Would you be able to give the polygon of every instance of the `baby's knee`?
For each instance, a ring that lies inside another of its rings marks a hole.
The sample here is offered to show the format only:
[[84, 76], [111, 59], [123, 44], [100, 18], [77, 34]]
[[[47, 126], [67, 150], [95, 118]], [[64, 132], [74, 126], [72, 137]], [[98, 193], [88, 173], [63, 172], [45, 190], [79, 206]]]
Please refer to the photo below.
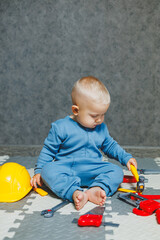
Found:
[[52, 163], [49, 163], [44, 166], [43, 167], [41, 171], [41, 176], [43, 180], [48, 180], [46, 179], [51, 180], [52, 179], [53, 181], [53, 176], [55, 176], [55, 174], [53, 174], [54, 170], [53, 169]]
[[119, 183], [120, 184], [123, 180], [124, 174], [122, 168], [116, 165], [115, 164], [114, 170], [114, 174], [116, 178], [118, 184]]

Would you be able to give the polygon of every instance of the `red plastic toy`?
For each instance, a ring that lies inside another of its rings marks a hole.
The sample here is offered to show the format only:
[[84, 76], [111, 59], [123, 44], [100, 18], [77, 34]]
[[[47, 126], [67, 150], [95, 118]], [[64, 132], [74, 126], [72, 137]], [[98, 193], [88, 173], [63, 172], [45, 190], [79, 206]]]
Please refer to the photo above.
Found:
[[156, 215], [157, 223], [160, 224], [160, 209], [157, 209], [156, 211]]
[[102, 221], [103, 215], [85, 214], [87, 215], [84, 215], [80, 216], [79, 220], [78, 218], [78, 225], [81, 226], [94, 226], [99, 227], [101, 225]]
[[[119, 198], [120, 199], [136, 207], [137, 208], [134, 208], [132, 212], [137, 215], [142, 216], [148, 216], [154, 213], [156, 214], [157, 223], [160, 224], [160, 203], [152, 199], [160, 199], [159, 197], [160, 197], [159, 195], [145, 195], [139, 194], [129, 193], [127, 194], [121, 194], [118, 196]], [[149, 198], [151, 199], [147, 199], [147, 197]]]
[[128, 175], [124, 175], [123, 182], [124, 183], [136, 183], [137, 181], [135, 177], [133, 176]]

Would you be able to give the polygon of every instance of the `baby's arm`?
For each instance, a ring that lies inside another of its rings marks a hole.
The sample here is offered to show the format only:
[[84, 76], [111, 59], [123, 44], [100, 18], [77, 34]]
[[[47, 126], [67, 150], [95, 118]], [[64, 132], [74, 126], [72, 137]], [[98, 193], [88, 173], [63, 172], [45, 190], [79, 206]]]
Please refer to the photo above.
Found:
[[125, 151], [110, 135], [108, 130], [106, 126], [105, 127], [104, 131], [105, 137], [105, 141], [104, 141], [101, 149], [109, 158], [113, 158], [117, 160], [123, 165], [127, 166], [127, 167], [130, 171], [130, 166], [131, 164], [135, 166], [137, 169], [137, 163], [136, 159], [133, 158], [131, 154]]
[[[53, 161], [57, 153], [62, 142], [59, 136], [58, 130], [56, 126], [57, 125], [53, 123], [48, 135], [49, 136], [45, 139], [43, 148], [42, 149], [39, 156], [34, 170], [35, 176], [38, 174], [40, 174], [43, 167], [45, 165], [48, 163]], [[35, 179], [37, 179], [36, 177]]]

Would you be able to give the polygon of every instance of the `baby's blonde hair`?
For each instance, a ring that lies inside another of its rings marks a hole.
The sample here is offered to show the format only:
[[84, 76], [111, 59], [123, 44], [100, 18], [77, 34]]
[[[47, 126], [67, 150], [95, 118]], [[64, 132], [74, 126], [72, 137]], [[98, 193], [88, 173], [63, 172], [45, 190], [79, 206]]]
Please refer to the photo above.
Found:
[[87, 76], [89, 77], [84, 77], [80, 79], [75, 83], [73, 87], [71, 96], [72, 98], [72, 103], [77, 105], [77, 103], [79, 96], [83, 97], [84, 96], [89, 98], [90, 100], [95, 101], [97, 102], [95, 103], [110, 104], [110, 95], [107, 89], [101, 81], [100, 81], [96, 78], [92, 76]]

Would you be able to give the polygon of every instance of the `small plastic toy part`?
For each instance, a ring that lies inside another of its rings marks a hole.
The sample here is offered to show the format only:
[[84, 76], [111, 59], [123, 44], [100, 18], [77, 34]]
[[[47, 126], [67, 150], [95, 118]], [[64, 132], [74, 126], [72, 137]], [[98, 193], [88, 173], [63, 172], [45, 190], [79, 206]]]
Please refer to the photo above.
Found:
[[139, 176], [136, 168], [132, 165], [130, 165], [131, 171], [137, 182], [139, 181]]
[[140, 175], [139, 180], [137, 183], [136, 191], [140, 193], [142, 193], [144, 190], [144, 185], [145, 187], [144, 181], [145, 183], [145, 179], [142, 175], [141, 177]]
[[141, 209], [148, 213], [148, 214], [152, 214], [154, 212], [158, 209], [160, 208], [160, 203], [156, 201], [152, 200], [147, 200], [140, 202], [139, 206], [140, 208]]
[[55, 212], [66, 205], [70, 203], [68, 200], [65, 200], [63, 201], [54, 207], [50, 209], [46, 209], [41, 211], [41, 216], [45, 216], [43, 217], [48, 218], [53, 217], [54, 213]]
[[138, 194], [138, 195], [143, 197], [149, 200], [149, 199], [156, 200], [160, 200], [160, 195], [146, 195], [139, 193]]
[[84, 215], [80, 216], [79, 220], [78, 218], [78, 225], [82, 227], [83, 226], [92, 226], [99, 227], [101, 225], [102, 221], [103, 215], [85, 214], [87, 215]]
[[49, 193], [44, 190], [40, 188], [33, 188], [33, 190], [39, 194], [39, 195], [44, 196], [49, 195], [47, 194]]
[[124, 183], [136, 183], [137, 181], [134, 176], [126, 175], [124, 175], [123, 182]]
[[47, 209], [49, 210], [45, 210], [41, 212], [41, 215], [44, 215], [45, 218], [48, 218], [53, 217], [54, 213], [52, 210], [53, 209]]
[[160, 208], [156, 210], [156, 215], [157, 223], [160, 224]]
[[134, 208], [133, 208], [132, 212], [137, 215], [142, 216], [148, 216], [155, 212], [158, 225], [159, 223], [160, 225], [160, 208], [155, 210], [151, 213], [147, 213], [146, 211], [140, 209]]
[[132, 212], [137, 215], [142, 216], [147, 216], [152, 215], [142, 210], [135, 208], [133, 208]]
[[127, 189], [121, 188], [116, 189], [121, 192], [130, 193], [136, 193], [136, 191], [134, 190]]
[[160, 170], [156, 169], [158, 170], [153, 169], [155, 170], [149, 169], [137, 169], [137, 172], [140, 174], [148, 175], [155, 174], [160, 174]]

